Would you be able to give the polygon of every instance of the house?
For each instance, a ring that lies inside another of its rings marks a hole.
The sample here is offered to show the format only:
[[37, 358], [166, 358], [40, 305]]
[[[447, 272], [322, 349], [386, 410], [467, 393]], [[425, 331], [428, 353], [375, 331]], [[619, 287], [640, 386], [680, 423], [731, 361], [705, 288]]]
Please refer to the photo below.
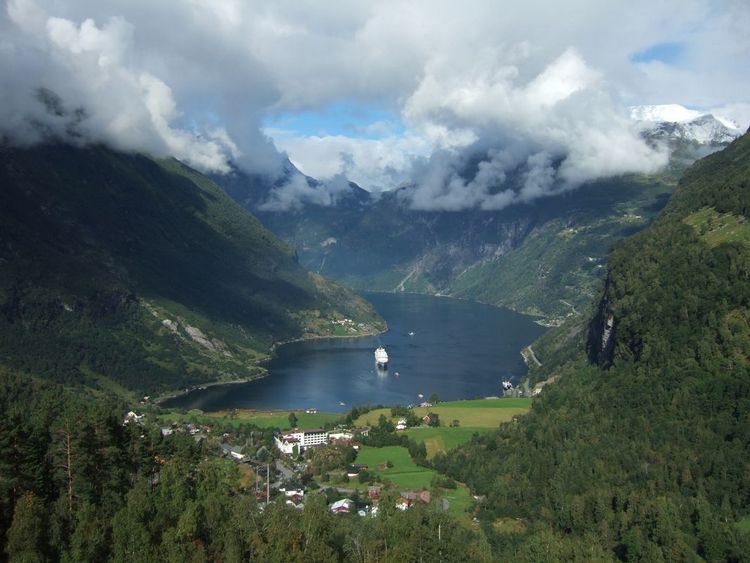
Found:
[[354, 507], [354, 502], [350, 499], [345, 498], [331, 504], [330, 507], [331, 512], [338, 514], [349, 514]]
[[284, 492], [286, 497], [299, 496], [303, 497], [305, 493], [303, 489], [295, 488], [285, 489], [287, 488], [283, 488], [279, 489], [280, 492]]
[[353, 434], [350, 432], [346, 432], [341, 431], [337, 432], [332, 432], [328, 434], [329, 443], [340, 443], [349, 444], [353, 438]]
[[133, 411], [131, 411], [126, 414], [123, 424], [123, 426], [130, 423], [143, 424], [144, 415], [139, 415]]
[[317, 408], [309, 408], [304, 411], [308, 414], [317, 414], [318, 411]]
[[368, 465], [358, 464], [352, 464], [347, 467], [347, 476], [350, 478], [357, 477], [361, 471], [368, 469]]
[[304, 490], [300, 489], [280, 489], [280, 491], [283, 491], [286, 498], [286, 504], [296, 507], [299, 507], [302, 503], [304, 499]]
[[432, 403], [426, 401], [419, 404], [421, 405], [418, 405], [422, 408], [429, 408], [433, 406]]
[[241, 453], [241, 448], [238, 446], [231, 446], [227, 444], [221, 444], [221, 448], [224, 455], [233, 459], [237, 461], [242, 462], [246, 460], [246, 456]]
[[174, 428], [170, 426], [164, 426], [166, 427], [161, 427], [160, 431], [162, 436], [165, 437], [173, 434], [174, 432]]
[[431, 500], [431, 495], [430, 491], [422, 491], [418, 492], [410, 491], [405, 491], [400, 493], [400, 498], [396, 505], [401, 510], [405, 510], [418, 502], [429, 504]]
[[396, 430], [404, 430], [408, 427], [406, 419], [402, 418], [400, 419], [399, 419], [396, 426]]
[[368, 498], [374, 501], [378, 501], [380, 499], [381, 491], [381, 487], [379, 486], [368, 486], [367, 495], [368, 493]]
[[283, 453], [289, 455], [293, 455], [296, 447], [298, 452], [301, 451], [299, 440], [292, 434], [286, 434], [279, 436], [274, 436], [274, 441], [278, 449]]

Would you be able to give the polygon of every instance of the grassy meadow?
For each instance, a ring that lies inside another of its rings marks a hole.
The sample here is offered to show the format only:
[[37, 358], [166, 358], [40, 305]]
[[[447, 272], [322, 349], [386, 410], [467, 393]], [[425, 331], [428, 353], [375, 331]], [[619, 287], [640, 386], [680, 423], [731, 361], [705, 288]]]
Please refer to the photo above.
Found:
[[443, 426], [441, 427], [417, 427], [408, 429], [404, 432], [408, 437], [416, 442], [425, 444], [428, 459], [431, 459], [436, 453], [445, 452], [459, 445], [470, 441], [472, 437], [475, 433], [481, 433], [487, 431], [487, 428], [475, 427], [460, 427], [454, 428]]
[[[418, 407], [413, 410], [419, 416], [423, 416], [429, 412], [438, 414], [442, 425], [447, 426], [454, 420], [458, 420], [459, 427], [478, 428], [494, 428], [502, 423], [511, 421], [514, 416], [525, 414], [531, 407], [532, 398], [501, 398], [499, 399], [484, 399], [442, 402], [432, 407], [424, 408]], [[391, 417], [390, 407], [371, 411], [359, 417], [355, 422], [359, 425], [372, 425], [377, 424], [380, 414], [384, 415], [395, 422], [399, 417]]]
[[684, 222], [693, 227], [701, 238], [711, 247], [724, 243], [738, 243], [750, 245], [750, 226], [744, 217], [730, 213], [720, 213], [712, 208], [706, 207], [684, 218]]
[[[411, 458], [407, 449], [401, 446], [387, 446], [379, 448], [362, 446], [359, 451], [355, 463], [368, 465], [368, 471], [372, 474], [377, 475], [378, 479], [386, 480], [406, 489], [418, 489], [429, 488], [436, 471], [416, 465]], [[391, 462], [394, 466], [389, 468], [383, 467], [387, 461]]]

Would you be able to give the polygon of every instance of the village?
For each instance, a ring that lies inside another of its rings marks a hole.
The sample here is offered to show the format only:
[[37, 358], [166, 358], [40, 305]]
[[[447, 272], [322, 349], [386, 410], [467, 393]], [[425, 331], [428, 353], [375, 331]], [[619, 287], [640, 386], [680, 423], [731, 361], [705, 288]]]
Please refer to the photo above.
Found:
[[[328, 424], [326, 428], [298, 428], [295, 413], [289, 415], [290, 429], [264, 428], [251, 425], [235, 425], [224, 419], [209, 421], [175, 420], [158, 426], [162, 441], [190, 439], [202, 455], [220, 457], [238, 466], [246, 492], [254, 495], [261, 509], [269, 503], [282, 499], [285, 504], [296, 509], [304, 509], [306, 497], [312, 494], [324, 495], [330, 511], [336, 514], [354, 514], [364, 517], [376, 517], [382, 500], [404, 512], [418, 503], [429, 504], [435, 500], [447, 511], [451, 505], [449, 499], [436, 497], [434, 483], [425, 480], [420, 486], [400, 487], [397, 478], [390, 480], [387, 476], [394, 465], [388, 458], [376, 463], [369, 461], [372, 452], [391, 451], [395, 460], [402, 465], [408, 439], [402, 432], [411, 427], [440, 425], [437, 413], [429, 413], [417, 418], [411, 407], [429, 409], [433, 403], [424, 403], [391, 409], [402, 416], [393, 422], [381, 415], [378, 425]], [[123, 425], [143, 425], [153, 420], [153, 415], [130, 411], [124, 418]], [[364, 444], [382, 444], [384, 440], [390, 445], [384, 448], [369, 446], [366, 462], [359, 462], [359, 453]], [[425, 461], [426, 453], [423, 445], [416, 458]], [[317, 415], [317, 409], [307, 409], [306, 415]], [[415, 476], [427, 471], [415, 466]]]

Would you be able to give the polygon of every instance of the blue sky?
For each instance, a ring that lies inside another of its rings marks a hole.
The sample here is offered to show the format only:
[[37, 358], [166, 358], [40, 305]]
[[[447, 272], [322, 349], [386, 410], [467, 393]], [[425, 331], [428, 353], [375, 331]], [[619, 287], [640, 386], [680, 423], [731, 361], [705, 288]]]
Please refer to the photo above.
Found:
[[373, 140], [380, 139], [388, 136], [403, 134], [405, 128], [397, 112], [381, 104], [358, 101], [350, 99], [341, 99], [312, 110], [282, 113], [270, 116], [263, 123], [264, 128], [288, 131], [307, 136], [342, 136]]
[[679, 66], [680, 61], [686, 47], [684, 43], [680, 42], [665, 42], [652, 45], [646, 49], [633, 54], [629, 59], [635, 63], [646, 63], [656, 61], [675, 66]]

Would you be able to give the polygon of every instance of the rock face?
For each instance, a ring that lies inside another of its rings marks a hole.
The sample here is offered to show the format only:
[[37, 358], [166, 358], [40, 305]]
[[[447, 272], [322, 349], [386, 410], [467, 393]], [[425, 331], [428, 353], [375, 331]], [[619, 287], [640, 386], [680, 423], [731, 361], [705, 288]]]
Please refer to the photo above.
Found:
[[609, 280], [607, 280], [605, 287], [605, 291], [599, 303], [596, 313], [589, 325], [589, 329], [587, 341], [587, 354], [591, 362], [606, 368], [611, 366], [613, 360], [616, 329], [616, 319], [612, 309], [612, 305], [609, 293]]

